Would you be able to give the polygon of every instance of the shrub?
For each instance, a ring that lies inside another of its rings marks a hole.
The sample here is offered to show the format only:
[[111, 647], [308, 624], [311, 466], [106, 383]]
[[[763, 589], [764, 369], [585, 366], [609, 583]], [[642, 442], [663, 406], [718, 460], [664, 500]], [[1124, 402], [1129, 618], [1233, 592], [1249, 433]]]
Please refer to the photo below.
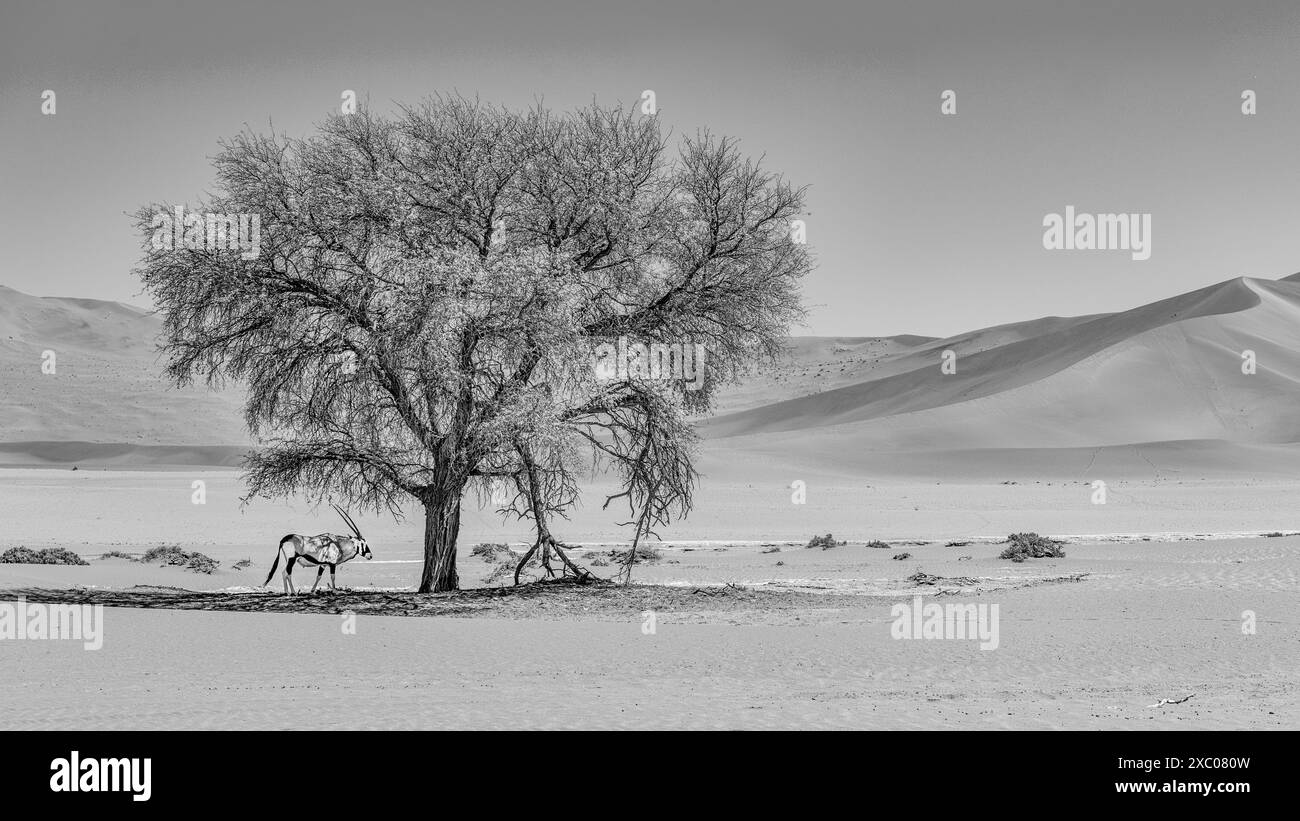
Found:
[[885, 542], [877, 540], [872, 540], [866, 544], [866, 547], [876, 549], [890, 549], [891, 545]]
[[[637, 549], [637, 555], [633, 556], [632, 564], [639, 564], [643, 561], [650, 562], [658, 561], [663, 558], [663, 553], [659, 551], [659, 547], [647, 547], [642, 544], [638, 544]], [[628, 558], [628, 551], [610, 551], [608, 555], [614, 564], [627, 564]]]
[[1040, 536], [1035, 533], [1014, 533], [1007, 538], [1008, 545], [998, 557], [1002, 559], [1008, 559], [1019, 564], [1029, 558], [1062, 558], [1066, 555], [1061, 546], [1063, 542]]
[[99, 555], [100, 560], [111, 559], [123, 559], [134, 562], [139, 560], [134, 556], [125, 552], [117, 550], [112, 550]]
[[49, 548], [41, 550], [33, 550], [24, 546], [19, 546], [5, 551], [0, 557], [0, 563], [31, 564], [62, 565], [87, 565], [90, 564], [77, 554], [62, 548]]
[[489, 562], [494, 562], [504, 558], [506, 559], [511, 558], [513, 554], [509, 547], [505, 544], [499, 543], [481, 543], [474, 546], [471, 550], [471, 556], [479, 557]]
[[188, 554], [177, 545], [161, 545], [146, 550], [141, 557], [141, 561], [146, 563], [183, 564]]
[[[639, 563], [643, 562], [652, 563], [660, 561], [663, 557], [661, 552], [658, 548], [639, 545], [636, 549], [635, 555], [632, 559], [632, 563]], [[617, 563], [627, 563], [629, 551], [614, 551], [610, 553], [610, 558]]]
[[777, 553], [781, 550], [779, 546], [771, 546], [773, 547], [764, 548], [760, 553], [765, 554]]
[[810, 548], [819, 547], [823, 550], [847, 544], [846, 540], [836, 541], [831, 533], [828, 533], [824, 536], [814, 535], [805, 547]]
[[177, 566], [196, 572], [211, 574], [219, 565], [218, 561], [198, 552], [188, 552], [182, 549], [177, 545], [165, 545], [151, 548], [144, 553], [140, 560], [147, 563], [158, 563], [169, 566]]
[[894, 554], [891, 558], [894, 560], [904, 560], [912, 558], [912, 554], [908, 552], [901, 552]]
[[45, 564], [78, 565], [84, 566], [90, 564], [79, 555], [63, 548], [51, 548], [40, 551]]
[[232, 565], [233, 569], [242, 570], [252, 566], [253, 563], [249, 557], [236, 562]]
[[210, 574], [219, 567], [219, 563], [215, 560], [198, 552], [189, 553], [188, 559], [184, 565], [186, 569], [196, 572]]
[[33, 550], [29, 548], [20, 546], [8, 549], [2, 554], [0, 554], [0, 563], [29, 564], [42, 564], [41, 555], [38, 551]]

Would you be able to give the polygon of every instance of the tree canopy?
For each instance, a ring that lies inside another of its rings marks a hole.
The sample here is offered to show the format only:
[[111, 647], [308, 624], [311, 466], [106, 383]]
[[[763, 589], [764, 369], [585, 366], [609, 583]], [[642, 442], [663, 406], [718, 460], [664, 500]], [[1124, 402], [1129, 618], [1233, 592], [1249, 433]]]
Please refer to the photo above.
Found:
[[[354, 505], [395, 512], [414, 499], [426, 510], [422, 592], [456, 589], [456, 544], [462, 496], [493, 481], [507, 482], [514, 496], [501, 510], [533, 521], [544, 558], [560, 546], [548, 524], [575, 503], [583, 471], [614, 471], [622, 488], [605, 503], [627, 504], [636, 539], [691, 509], [695, 485], [693, 417], [708, 410], [713, 390], [757, 361], [778, 356], [790, 325], [802, 317], [798, 281], [812, 266], [807, 247], [790, 239], [790, 223], [803, 211], [804, 192], [741, 153], [737, 142], [704, 132], [670, 146], [658, 120], [621, 107], [514, 111], [457, 96], [432, 98], [384, 117], [367, 108], [329, 118], [304, 139], [247, 131], [220, 144], [213, 192], [190, 213], [257, 216], [261, 231], [256, 255], [205, 236], [165, 248], [147, 242], [137, 272], [163, 316], [167, 375], [176, 383], [237, 381], [247, 388], [245, 419], [259, 446], [247, 459], [249, 495], [325, 494]], [[670, 379], [637, 364], [612, 373], [594, 366], [596, 347], [622, 338], [643, 356], [650, 346], [702, 346], [702, 380]], [[173, 205], [154, 203], [137, 212], [138, 227], [149, 237]]]

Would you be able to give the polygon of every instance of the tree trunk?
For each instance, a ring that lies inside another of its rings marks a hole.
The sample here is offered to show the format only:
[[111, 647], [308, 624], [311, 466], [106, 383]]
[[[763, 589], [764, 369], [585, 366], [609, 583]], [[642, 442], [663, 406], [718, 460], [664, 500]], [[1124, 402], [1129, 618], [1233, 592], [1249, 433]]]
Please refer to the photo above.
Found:
[[463, 486], [454, 490], [450, 489], [431, 495], [423, 500], [425, 511], [424, 565], [418, 593], [454, 591], [460, 588], [456, 566], [457, 542], [460, 520], [460, 509]]

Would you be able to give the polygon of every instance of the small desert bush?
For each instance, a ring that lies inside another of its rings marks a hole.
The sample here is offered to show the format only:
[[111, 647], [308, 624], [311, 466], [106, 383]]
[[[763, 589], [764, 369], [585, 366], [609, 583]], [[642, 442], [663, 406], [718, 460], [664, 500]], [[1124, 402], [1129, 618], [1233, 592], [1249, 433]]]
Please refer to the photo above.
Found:
[[891, 545], [885, 542], [878, 540], [872, 540], [866, 544], [866, 547], [876, 549], [890, 549]]
[[165, 545], [152, 548], [146, 551], [141, 558], [142, 562], [182, 567], [191, 571], [210, 574], [220, 565], [215, 560], [199, 552], [189, 552], [184, 550], [177, 545]]
[[0, 554], [0, 563], [27, 564], [43, 564], [40, 552], [29, 548], [20, 546], [8, 549], [2, 554]]
[[100, 560], [109, 559], [123, 559], [134, 562], [139, 560], [134, 556], [121, 550], [111, 550], [100, 555]]
[[474, 546], [471, 550], [471, 556], [478, 557], [490, 562], [494, 562], [499, 560], [512, 558], [513, 554], [508, 545], [500, 543], [481, 543]]
[[904, 560], [912, 558], [912, 554], [908, 552], [899, 552], [901, 553], [894, 554], [891, 558], [894, 560]]
[[49, 564], [68, 565], [88, 565], [87, 561], [77, 554], [63, 548], [50, 548], [41, 551], [41, 555], [45, 563]]
[[36, 550], [21, 546], [8, 549], [0, 556], [0, 563], [31, 564], [62, 565], [89, 565], [86, 561], [77, 554], [62, 548], [51, 548]]
[[811, 548], [819, 547], [823, 550], [847, 544], [846, 540], [836, 541], [832, 533], [828, 533], [823, 536], [815, 535], [811, 538], [806, 547]]
[[233, 569], [242, 570], [252, 566], [253, 563], [251, 558], [246, 558], [236, 562], [232, 565]]
[[[636, 549], [635, 555], [632, 559], [632, 563], [652, 563], [660, 561], [663, 557], [661, 552], [658, 548], [638, 545]], [[616, 563], [627, 563], [629, 556], [629, 551], [612, 551], [609, 558]]]
[[772, 546], [764, 549], [760, 553], [765, 554], [777, 553], [781, 550], [779, 546]]
[[1008, 545], [999, 556], [1000, 559], [1009, 559], [1014, 562], [1022, 562], [1029, 558], [1062, 558], [1066, 555], [1061, 546], [1062, 542], [1041, 536], [1035, 533], [1015, 533], [1008, 537]]
[[175, 559], [189, 555], [177, 545], [161, 545], [156, 547], [150, 548], [143, 553], [141, 561], [148, 563], [152, 563], [157, 562], [167, 564], [174, 564], [181, 563]]
[[192, 552], [184, 566], [187, 569], [196, 572], [210, 574], [218, 568], [219, 564], [216, 560], [198, 552]]

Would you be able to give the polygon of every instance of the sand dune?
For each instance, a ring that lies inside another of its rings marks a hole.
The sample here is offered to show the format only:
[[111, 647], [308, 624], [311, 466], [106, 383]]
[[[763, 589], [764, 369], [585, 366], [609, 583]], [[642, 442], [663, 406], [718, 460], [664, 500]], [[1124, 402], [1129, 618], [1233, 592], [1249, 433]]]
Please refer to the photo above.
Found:
[[[106, 463], [149, 463], [161, 453], [138, 449], [142, 446], [167, 445], [247, 445], [240, 409], [241, 397], [237, 391], [212, 392], [202, 388], [176, 389], [166, 384], [154, 342], [162, 323], [159, 317], [120, 303], [95, 300], [33, 297], [0, 285], [0, 429], [0, 442], [24, 444], [0, 452], [0, 461], [30, 464], [106, 459]], [[86, 453], [84, 448], [50, 447], [51, 442], [114, 444], [117, 455]], [[207, 460], [213, 453], [193, 448], [175, 452], [168, 458]], [[43, 353], [53, 351], [55, 374], [42, 373]], [[226, 455], [218, 451], [218, 464], [225, 464]]]
[[[1256, 464], [1285, 473], [1296, 460], [1293, 449], [1259, 450], [1300, 441], [1300, 416], [1292, 410], [1300, 379], [1300, 274], [1275, 281], [1238, 278], [1120, 313], [1067, 318], [1049, 317], [983, 329], [944, 339], [924, 337], [793, 337], [784, 360], [721, 392], [714, 416], [699, 422], [708, 454], [759, 457], [748, 461], [785, 476], [795, 466], [839, 470], [841, 462], [860, 463], [860, 476], [893, 465], [895, 475], [913, 475], [921, 461], [941, 470], [943, 460], [916, 460], [905, 454], [945, 452], [967, 472], [986, 460], [985, 479], [1022, 460], [1060, 474], [1074, 470], [1083, 449], [1138, 446], [1142, 459], [1159, 452], [1203, 475], [1237, 475]], [[175, 466], [235, 466], [249, 445], [240, 415], [240, 391], [175, 390], [165, 385], [154, 343], [161, 320], [135, 307], [92, 300], [38, 298], [0, 287], [0, 419], [0, 465]], [[58, 356], [55, 376], [41, 373], [41, 354], [50, 349]], [[957, 373], [941, 373], [941, 354], [956, 352]], [[1254, 350], [1258, 372], [1243, 374], [1241, 355]]]
[[[926, 344], [901, 356], [891, 375], [706, 421], [701, 427], [707, 437], [720, 438], [837, 427], [836, 436], [861, 448], [888, 450], [1106, 446], [1183, 439], [1271, 443], [1300, 441], [1300, 417], [1291, 409], [1300, 381], [1300, 284], [1294, 277], [1277, 282], [1240, 278], [1122, 313], [1070, 320], [1044, 321], [1022, 336], [968, 335]], [[940, 368], [940, 352], [951, 349], [957, 353], [957, 373], [944, 375]], [[1241, 355], [1253, 349], [1258, 361], [1256, 374], [1243, 374]]]

